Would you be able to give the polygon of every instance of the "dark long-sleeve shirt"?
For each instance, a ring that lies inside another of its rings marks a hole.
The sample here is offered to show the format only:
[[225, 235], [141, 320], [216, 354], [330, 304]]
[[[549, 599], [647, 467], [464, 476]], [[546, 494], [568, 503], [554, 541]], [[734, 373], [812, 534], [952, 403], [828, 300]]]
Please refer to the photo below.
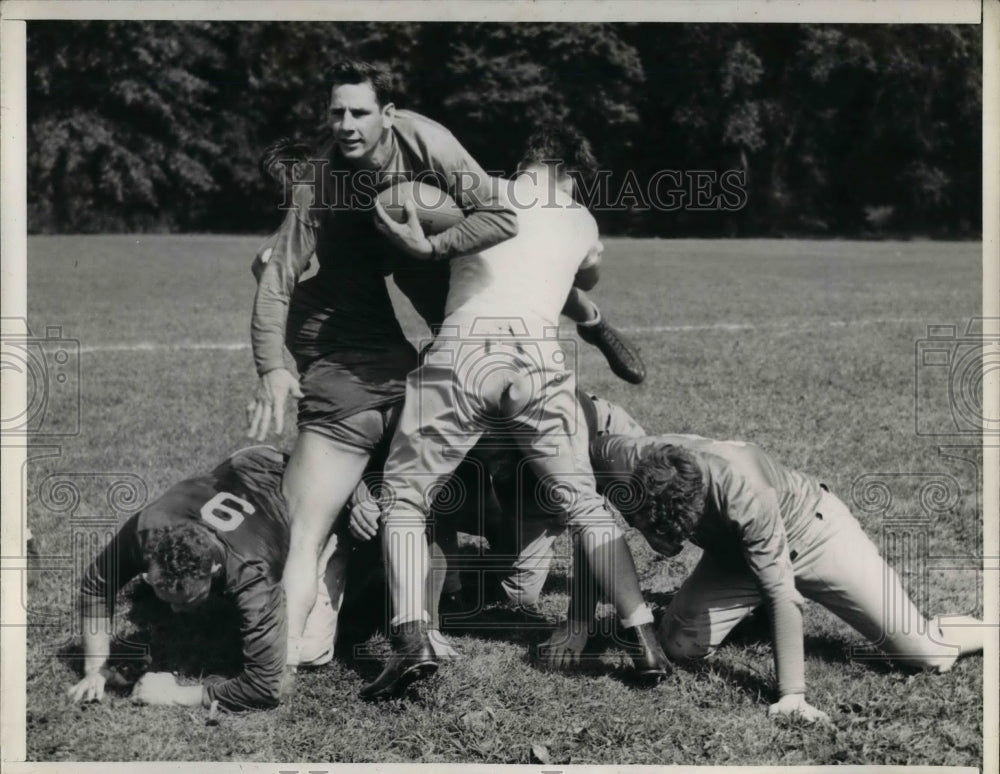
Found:
[[[447, 259], [483, 250], [517, 234], [517, 214], [500, 200], [499, 188], [446, 128], [414, 112], [396, 111], [379, 170], [345, 175], [346, 166], [332, 141], [318, 154], [325, 164], [313, 163], [307, 176], [324, 184], [313, 186], [312, 206], [299, 198], [300, 208], [289, 210], [279, 232], [269, 245], [273, 250], [259, 277], [251, 328], [255, 364], [260, 375], [283, 366], [282, 348], [286, 342], [298, 361], [322, 356], [335, 359], [350, 352], [362, 353], [352, 372], [367, 380], [366, 368], [397, 359], [405, 341], [396, 320], [384, 281], [385, 274], [394, 271], [397, 284], [431, 326], [441, 323], [448, 281]], [[469, 214], [460, 224], [429, 238], [439, 262], [420, 263], [394, 254], [374, 227], [372, 211], [364, 206], [374, 193], [399, 180], [430, 176]], [[320, 271], [306, 293], [296, 293], [296, 282], [315, 252]], [[369, 381], [379, 383], [386, 379], [386, 369], [375, 367]]]
[[179, 482], [142, 511], [128, 519], [82, 577], [80, 603], [83, 614], [88, 617], [110, 617], [114, 610], [117, 591], [133, 578], [148, 570], [145, 551], [159, 529], [196, 521], [213, 529], [215, 560], [223, 569], [213, 585], [239, 609], [243, 644], [243, 671], [237, 677], [205, 687], [209, 698], [228, 708], [239, 710], [270, 707], [278, 704], [278, 689], [286, 660], [287, 626], [281, 578], [288, 551], [290, 528], [280, 485], [286, 459], [271, 447], [252, 447], [234, 455], [209, 473]]

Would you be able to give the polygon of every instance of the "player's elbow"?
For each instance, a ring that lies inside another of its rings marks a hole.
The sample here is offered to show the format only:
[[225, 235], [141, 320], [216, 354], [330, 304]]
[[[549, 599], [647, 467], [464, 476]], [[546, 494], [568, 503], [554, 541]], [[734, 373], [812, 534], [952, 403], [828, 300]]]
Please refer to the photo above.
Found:
[[519, 231], [519, 224], [516, 212], [509, 207], [503, 206], [493, 211], [495, 218], [496, 225], [502, 241], [515, 237]]

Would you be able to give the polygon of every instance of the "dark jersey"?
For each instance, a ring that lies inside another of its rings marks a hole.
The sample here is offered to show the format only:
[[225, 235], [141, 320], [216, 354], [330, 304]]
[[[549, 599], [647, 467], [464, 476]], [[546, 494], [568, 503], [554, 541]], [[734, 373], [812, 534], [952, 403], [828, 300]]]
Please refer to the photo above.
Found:
[[[463, 222], [429, 239], [441, 260], [481, 250], [510, 237], [518, 230], [515, 212], [501, 202], [485, 172], [444, 127], [417, 114], [397, 110], [379, 168], [366, 177], [342, 174], [346, 166], [332, 141], [317, 154], [324, 161], [310, 166], [312, 179], [325, 182], [317, 188], [322, 199], [311, 207], [298, 197], [299, 208], [289, 210], [278, 234], [269, 244], [273, 249], [260, 275], [252, 323], [252, 338], [256, 366], [260, 374], [283, 366], [282, 349], [286, 343], [301, 372], [318, 359], [339, 364], [346, 392], [330, 420], [403, 397], [406, 375], [415, 364], [415, 356], [396, 319], [384, 278], [393, 272], [397, 284], [432, 328], [442, 322], [448, 282], [448, 262], [417, 262], [394, 253], [374, 226], [374, 214], [367, 206], [376, 191], [388, 187], [393, 181], [430, 174], [469, 213]], [[296, 282], [315, 252], [319, 266], [317, 277], [296, 288]]]
[[235, 454], [209, 473], [178, 483], [137, 514], [128, 519], [86, 572], [81, 583], [81, 609], [86, 617], [109, 617], [114, 609], [116, 594], [127, 582], [149, 569], [144, 554], [157, 529], [196, 521], [211, 528], [215, 539], [216, 562], [224, 569], [214, 585], [240, 609], [244, 670], [238, 677], [206, 687], [208, 696], [231, 710], [274, 706], [286, 659], [287, 628], [281, 578], [288, 551], [290, 530], [285, 502], [281, 494], [281, 480], [287, 458], [270, 447], [252, 447]]

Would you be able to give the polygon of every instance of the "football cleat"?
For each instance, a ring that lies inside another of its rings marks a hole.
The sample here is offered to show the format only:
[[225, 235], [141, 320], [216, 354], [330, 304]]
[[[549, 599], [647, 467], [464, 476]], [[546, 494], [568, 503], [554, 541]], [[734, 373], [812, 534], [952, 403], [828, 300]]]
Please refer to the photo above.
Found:
[[625, 630], [626, 635], [634, 641], [628, 652], [632, 659], [637, 679], [644, 685], [655, 685], [665, 678], [669, 669], [669, 662], [658, 640], [652, 623], [645, 623]]
[[588, 324], [581, 323], [577, 325], [578, 336], [586, 342], [598, 348], [604, 355], [613, 373], [620, 378], [632, 384], [640, 384], [646, 378], [646, 367], [636, 346], [630, 342], [619, 332], [600, 316], [595, 322]]
[[385, 667], [379, 676], [371, 683], [362, 687], [359, 695], [365, 699], [376, 700], [392, 698], [399, 695], [412, 683], [436, 673], [438, 667], [437, 658], [428, 634], [427, 624], [423, 621], [410, 621], [393, 628], [390, 637], [392, 652]]

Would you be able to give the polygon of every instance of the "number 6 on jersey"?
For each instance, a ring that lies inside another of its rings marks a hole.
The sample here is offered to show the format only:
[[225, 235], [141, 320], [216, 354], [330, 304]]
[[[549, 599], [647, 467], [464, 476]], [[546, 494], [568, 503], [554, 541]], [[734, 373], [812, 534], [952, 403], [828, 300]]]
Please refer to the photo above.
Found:
[[223, 532], [229, 532], [237, 529], [247, 516], [255, 513], [255, 507], [249, 502], [228, 492], [219, 492], [202, 506], [200, 513], [203, 520], [216, 529]]

